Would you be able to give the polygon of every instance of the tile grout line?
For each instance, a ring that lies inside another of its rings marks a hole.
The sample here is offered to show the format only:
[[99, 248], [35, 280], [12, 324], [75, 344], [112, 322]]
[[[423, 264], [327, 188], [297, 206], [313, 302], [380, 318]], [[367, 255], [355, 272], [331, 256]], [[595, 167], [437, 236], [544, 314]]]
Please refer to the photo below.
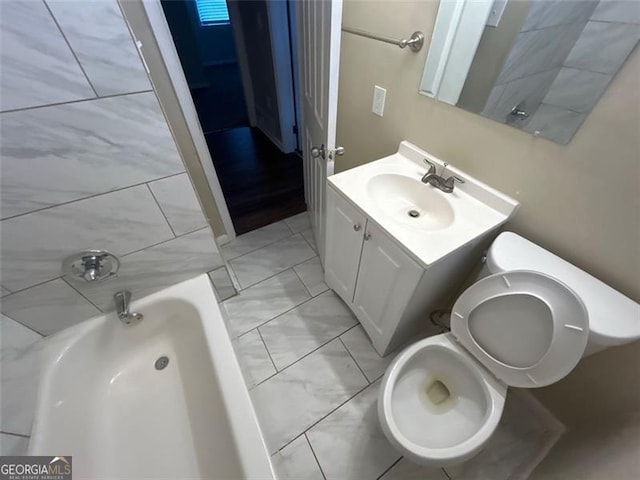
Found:
[[[224, 259], [226, 262], [230, 263], [230, 262], [248, 254], [274, 244], [282, 240], [289, 238], [298, 234], [300, 234], [303, 239], [309, 246], [314, 252], [317, 257], [318, 254], [309, 243], [302, 233], [303, 232], [294, 232], [291, 228], [286, 221], [288, 219], [282, 219], [255, 230], [246, 233], [245, 235], [252, 233], [264, 228], [280, 223], [286, 227], [290, 233], [280, 238], [273, 241], [260, 246], [252, 250], [243, 253], [235, 257], [228, 259]], [[237, 237], [236, 239], [243, 237], [241, 236]], [[223, 254], [222, 249], [221, 250], [221, 254]]]
[[6, 431], [0, 430], [0, 433], [3, 434], [29, 439], [31, 437], [28, 435], [15, 433]]
[[[152, 248], [192, 234], [209, 228], [210, 227], [206, 226], [184, 234], [176, 237], [167, 239], [157, 243], [149, 245], [144, 247], [127, 253], [122, 255], [116, 255], [120, 258], [123, 258], [133, 254], [141, 252], [150, 248]], [[55, 277], [29, 286], [15, 291], [10, 294], [1, 298], [8, 298], [13, 295], [23, 292], [32, 288], [34, 288], [59, 279], [64, 279], [64, 275], [59, 275]]]
[[[295, 235], [295, 233], [286, 220], [289, 218], [293, 218], [292, 217], [288, 217], [286, 218], [281, 220], [287, 228], [292, 234], [293, 235]], [[293, 216], [295, 216], [294, 214]]]
[[55, 277], [29, 286], [15, 291], [10, 294], [3, 297], [2, 296], [3, 299], [11, 297], [13, 295], [23, 292], [32, 288], [38, 287], [54, 281], [55, 280], [62, 279], [64, 275], [59, 275]]
[[123, 258], [133, 254], [138, 253], [151, 248], [161, 245], [192, 234], [206, 229], [210, 229], [209, 225], [187, 233], [176, 237], [167, 239], [162, 241], [127, 253], [121, 256]]
[[319, 460], [307, 435], [307, 431], [306, 430], [303, 434], [311, 451], [323, 477], [326, 480], [326, 476], [319, 461]]
[[212, 273], [223, 268], [225, 268], [227, 275], [228, 276], [231, 283], [231, 287], [233, 288], [234, 292], [235, 293], [226, 298], [219, 301], [218, 304], [220, 304], [227, 300], [228, 300], [238, 295], [238, 291], [236, 289], [230, 274], [229, 273], [226, 265], [222, 265], [217, 267], [207, 272], [206, 272], [210, 279], [212, 284], [217, 291], [219, 289], [218, 288], [213, 280], [210, 275]]
[[[255, 248], [255, 249], [245, 252], [239, 255], [229, 259], [224, 259], [229, 263], [242, 257], [255, 252], [263, 248], [265, 248], [281, 241], [292, 237], [296, 235], [300, 235], [305, 242], [311, 249], [317, 257], [318, 253], [310, 246], [308, 242], [304, 237], [301, 232], [293, 232], [290, 227], [286, 224], [285, 220], [281, 220], [260, 228], [264, 228], [279, 223], [284, 223], [287, 228], [291, 233], [275, 240]], [[245, 235], [249, 234], [260, 229], [258, 229], [251, 232], [247, 232]], [[236, 238], [236, 240], [241, 237], [241, 236]], [[234, 242], [230, 242], [229, 245], [232, 243]]]
[[404, 458], [401, 454], [400, 457], [390, 466], [385, 470], [377, 477], [376, 476], [376, 480], [379, 480], [387, 473]]
[[[27, 329], [37, 334], [41, 337], [39, 340], [49, 335], [45, 335], [34, 328], [19, 321], [15, 319], [11, 316], [3, 312], [2, 311], [2, 315], [17, 323]], [[0, 430], [0, 433], [10, 433], [8, 432], [1, 432]]]
[[344, 332], [337, 337], [338, 339], [345, 349], [350, 357], [354, 362], [358, 369], [370, 385], [372, 383], [362, 369], [356, 359], [355, 359], [346, 345], [343, 341], [341, 337], [342, 335], [356, 326], [360, 324], [358, 322], [355, 326]]
[[95, 96], [94, 99], [100, 97], [95, 88], [78, 57], [75, 51], [72, 47], [63, 30], [53, 12], [46, 1], [43, 0], [43, 3], [51, 16], [57, 28], [75, 60], [76, 60], [78, 66], [83, 74], [91, 89]]
[[[312, 245], [311, 244], [307, 238], [303, 235], [303, 232], [299, 232], [300, 234], [309, 246], [316, 254], [319, 258], [319, 253], [316, 248]], [[310, 230], [311, 230], [313, 236], [313, 232], [312, 228], [308, 228], [310, 229], [306, 229], [303, 231]], [[314, 239], [315, 241], [315, 238]]]
[[65, 283], [84, 299], [96, 308], [99, 312], [104, 313], [105, 313], [103, 309], [98, 306], [94, 303], [81, 292], [76, 288], [63, 276], [64, 277], [61, 277], [62, 281]]
[[[226, 267], [227, 267], [230, 278], [238, 295], [243, 291], [234, 269], [233, 268], [230, 262], [223, 259], [225, 268]], [[222, 251], [221, 254], [223, 256]]]
[[[250, 254], [254, 253], [260, 250], [274, 245], [285, 240], [287, 240], [297, 235], [300, 235], [304, 242], [304, 238], [301, 234], [297, 233], [293, 233], [293, 234], [280, 238], [274, 241], [267, 244], [261, 246], [253, 250], [244, 253], [227, 261], [230, 263], [235, 261]], [[254, 283], [243, 289], [249, 288], [256, 284]], [[314, 256], [318, 256], [317, 255], [314, 250]], [[305, 243], [306, 245], [306, 240]], [[296, 264], [297, 265], [300, 263]]]
[[[350, 353], [344, 344], [340, 339], [340, 336], [358, 325], [357, 324], [353, 326], [333, 337], [314, 349], [314, 350], [304, 355], [290, 364], [287, 365], [280, 370], [278, 370], [276, 366], [277, 373], [283, 371], [296, 364], [306, 357], [315, 352], [329, 343], [337, 339], [339, 340], [347, 351], [358, 367], [361, 372], [362, 372], [357, 363], [350, 354]], [[368, 378], [363, 374], [365, 379], [368, 383]]]
[[160, 205], [149, 183], [145, 183], [145, 184], [154, 201], [161, 213], [166, 222], [174, 237], [175, 238], [177, 237], [176, 233], [168, 219], [164, 211]]
[[154, 93], [153, 89], [148, 90], [144, 90], [112, 94], [105, 95], [88, 98], [53, 103], [33, 106], [10, 109], [1, 111], [0, 114], [8, 113], [12, 113], [46, 108], [60, 106], [70, 104], [75, 104], [107, 99], [150, 93]]
[[[318, 256], [314, 251], [314, 255], [303, 260], [288, 267], [283, 270], [273, 274], [263, 279], [253, 283], [241, 289], [241, 291], [243, 291], [255, 286], [256, 285], [263, 282], [264, 281], [272, 278], [288, 270], [300, 265], [305, 262], [310, 260], [313, 258]], [[240, 283], [239, 279], [238, 282]]]
[[[259, 324], [247, 331], [237, 335], [236, 334], [235, 339], [248, 333], [255, 329], [257, 329], [272, 321], [290, 312], [296, 308], [303, 305], [317, 297], [311, 297], [306, 299], [302, 302], [293, 306], [285, 311]], [[285, 273], [288, 269], [279, 273]], [[274, 277], [269, 277], [269, 278], [265, 280], [268, 280]], [[230, 317], [230, 322], [234, 322], [233, 321]], [[239, 298], [239, 295], [236, 296]]]
[[[286, 366], [280, 370], [276, 368], [277, 372], [274, 374], [266, 378], [258, 384], [255, 385], [257, 386], [265, 382], [295, 365], [307, 357], [316, 352], [339, 337], [339, 335], [336, 337], [334, 337], [330, 340], [319, 346], [315, 348], [298, 359], [294, 362]], [[340, 334], [346, 333], [346, 331]]]
[[260, 328], [255, 329], [258, 335], [261, 340], [263, 345], [274, 368], [276, 372], [276, 374], [278, 373], [278, 369], [274, 361], [263, 337], [259, 329]]
[[291, 269], [298, 279], [302, 284], [307, 292], [310, 296], [311, 298], [315, 298], [314, 296], [309, 289], [298, 273], [295, 269], [294, 267], [291, 267]]
[[[269, 350], [265, 342], [259, 329], [274, 320], [309, 302], [322, 294], [320, 294], [316, 297], [312, 297], [286, 311], [243, 333], [234, 337], [236, 339], [247, 335], [253, 331], [257, 330], [274, 365], [277, 371], [254, 386], [259, 385], [299, 362], [306, 357], [310, 355], [334, 340], [338, 339], [354, 362], [369, 384], [374, 383], [384, 375], [381, 375], [371, 382], [364, 373], [355, 359], [340, 337], [353, 329], [358, 327], [361, 324], [356, 320], [356, 324], [350, 327], [346, 330], [333, 337], [321, 345], [315, 348], [298, 359], [280, 370], [275, 366]], [[230, 319], [231, 324], [234, 321]]]
[[131, 188], [139, 187], [153, 182], [173, 177], [184, 174], [185, 170], [181, 172], [175, 173], [162, 177], [160, 177], [130, 185], [120, 187], [106, 191], [93, 194], [80, 198], [67, 201], [30, 211], [18, 214], [0, 219], [0, 221], [5, 221], [40, 212], [82, 201], [122, 191]]
[[[247, 331], [235, 336], [234, 338], [239, 338], [248, 334], [254, 330], [258, 330], [260, 328], [264, 326], [272, 321], [277, 319], [297, 308], [317, 298], [321, 295], [325, 293], [330, 290], [326, 290], [315, 297], [311, 297], [307, 299], [301, 303], [294, 306], [289, 309], [262, 323], [254, 327]], [[356, 324], [348, 328], [348, 329], [334, 337], [329, 341], [333, 340], [346, 333], [359, 325], [359, 322], [356, 321]], [[281, 370], [283, 370], [294, 364], [291, 364], [286, 367]], [[234, 322], [231, 318], [229, 322]], [[297, 360], [293, 363], [296, 363], [300, 360]], [[323, 346], [328, 343], [330, 342], [326, 342]], [[316, 351], [319, 347], [313, 350]], [[308, 354], [303, 355], [307, 356]]]
[[338, 405], [326, 414], [313, 423], [300, 434], [296, 436], [281, 447], [277, 451], [281, 450], [292, 443], [296, 439], [303, 434], [305, 434], [329, 416], [335, 412], [365, 390], [373, 385], [367, 384], [352, 395], [343, 402]]
[[[228, 262], [230, 262], [237, 259], [261, 249], [274, 244], [280, 241], [291, 237], [295, 235], [295, 233], [290, 233], [286, 235], [273, 241], [260, 246], [229, 259], [224, 259]], [[277, 223], [282, 222], [284, 223], [284, 220], [273, 223], [261, 228], [264, 228]], [[231, 244], [238, 239], [242, 237], [241, 235], [227, 245]], [[243, 235], [247, 235], [256, 231], [260, 229], [258, 229], [251, 232], [247, 232], [247, 233]], [[287, 229], [291, 232], [291, 230], [287, 225]]]

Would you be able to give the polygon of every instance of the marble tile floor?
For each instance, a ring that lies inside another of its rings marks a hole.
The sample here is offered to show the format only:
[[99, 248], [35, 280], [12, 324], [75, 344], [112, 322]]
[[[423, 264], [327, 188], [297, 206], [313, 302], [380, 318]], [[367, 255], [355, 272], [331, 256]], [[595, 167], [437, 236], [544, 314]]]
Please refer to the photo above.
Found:
[[[485, 450], [468, 463], [445, 469], [421, 467], [406, 460], [389, 444], [379, 426], [376, 403], [382, 377], [394, 354], [381, 358], [373, 348], [366, 334], [346, 305], [324, 284], [322, 268], [312, 243], [308, 244], [310, 255], [303, 243], [313, 238], [309, 230], [302, 230], [308, 223], [300, 216], [254, 231], [221, 248], [234, 258], [228, 265], [239, 294], [219, 304], [226, 321], [279, 479], [392, 480], [398, 479], [453, 480], [526, 478], [546, 449], [558, 439], [560, 430], [551, 428], [544, 415], [531, 406], [529, 398], [520, 392], [510, 393], [500, 426]], [[242, 277], [251, 279], [246, 283], [236, 281]]]

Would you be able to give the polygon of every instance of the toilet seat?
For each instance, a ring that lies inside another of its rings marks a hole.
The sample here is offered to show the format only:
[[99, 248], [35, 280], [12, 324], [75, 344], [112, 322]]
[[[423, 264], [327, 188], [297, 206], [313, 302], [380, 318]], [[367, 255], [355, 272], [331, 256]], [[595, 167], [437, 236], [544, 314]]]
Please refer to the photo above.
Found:
[[587, 342], [589, 330], [588, 314], [583, 303], [577, 295], [563, 283], [547, 275], [537, 272], [520, 270], [495, 274], [481, 279], [466, 290], [454, 304], [451, 317], [451, 331], [461, 345], [498, 378], [508, 385], [525, 388], [540, 387], [554, 383], [568, 374], [577, 364], [583, 355]]

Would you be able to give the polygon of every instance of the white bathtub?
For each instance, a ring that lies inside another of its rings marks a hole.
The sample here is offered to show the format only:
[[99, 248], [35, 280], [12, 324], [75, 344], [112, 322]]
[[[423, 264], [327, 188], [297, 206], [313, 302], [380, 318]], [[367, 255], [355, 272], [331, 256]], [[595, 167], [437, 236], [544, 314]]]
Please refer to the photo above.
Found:
[[[112, 313], [82, 323], [50, 337], [44, 350], [45, 360], [29, 451], [33, 455], [73, 455], [73, 479], [275, 479], [269, 458], [251, 401], [208, 278], [203, 275], [134, 302], [131, 309], [144, 314], [144, 320], [136, 326], [126, 328]], [[153, 363], [161, 356], [170, 357], [166, 369], [156, 370]]]

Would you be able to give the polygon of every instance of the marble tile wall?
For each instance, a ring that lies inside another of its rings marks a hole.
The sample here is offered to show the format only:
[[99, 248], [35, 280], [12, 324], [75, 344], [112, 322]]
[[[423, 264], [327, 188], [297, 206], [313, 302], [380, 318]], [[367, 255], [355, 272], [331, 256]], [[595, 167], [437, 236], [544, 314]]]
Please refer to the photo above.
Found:
[[[57, 0], [36, 1], [16, 0], [2, 4], [2, 100], [0, 116], [2, 123], [0, 204], [2, 236], [1, 258], [2, 312], [46, 335], [111, 308], [110, 296], [119, 288], [131, 288], [137, 297], [222, 265], [220, 256], [134, 42], [116, 0], [81, 1]], [[61, 277], [61, 262], [65, 257], [87, 248], [105, 248], [122, 258], [120, 278], [101, 285], [86, 285]]]
[[[0, 443], [1, 452], [22, 450], [29, 431], [35, 394], [22, 377], [14, 377], [11, 369], [30, 369], [29, 356], [4, 354], [6, 332], [14, 333], [16, 324], [35, 337], [49, 335], [112, 308], [111, 295], [121, 289], [131, 289], [135, 299], [190, 277], [217, 269], [224, 265], [135, 44], [116, 0], [14, 0], [2, 3], [0, 19], [0, 114], [1, 130], [0, 199], [0, 266], [1, 310], [3, 314], [2, 395], [2, 421]], [[62, 259], [87, 248], [103, 248], [113, 252], [122, 260], [119, 277], [93, 286], [61, 276]], [[16, 425], [4, 423], [15, 418]]]
[[519, 103], [531, 116], [535, 113], [560, 70], [569, 53], [575, 44], [592, 13], [598, 4], [597, 0], [568, 1], [564, 0], [531, 0], [529, 10], [519, 33], [490, 94], [482, 114], [503, 123], [509, 123], [519, 128], [525, 127], [530, 119], [515, 119], [509, 116], [511, 109]]
[[601, 0], [572, 48], [538, 109], [526, 126], [525, 130], [563, 144], [568, 143], [574, 135], [640, 40], [640, 3], [634, 0]]
[[38, 356], [41, 335], [19, 323], [3, 315], [0, 318], [0, 390], [2, 394], [0, 405], [0, 455], [17, 455], [26, 454], [26, 450], [35, 408], [35, 404], [39, 371]]
[[[533, 0], [520, 32], [481, 114], [562, 144], [568, 143], [640, 39], [640, 4], [635, 0]], [[522, 102], [530, 116], [526, 119], [508, 119], [509, 110]]]

